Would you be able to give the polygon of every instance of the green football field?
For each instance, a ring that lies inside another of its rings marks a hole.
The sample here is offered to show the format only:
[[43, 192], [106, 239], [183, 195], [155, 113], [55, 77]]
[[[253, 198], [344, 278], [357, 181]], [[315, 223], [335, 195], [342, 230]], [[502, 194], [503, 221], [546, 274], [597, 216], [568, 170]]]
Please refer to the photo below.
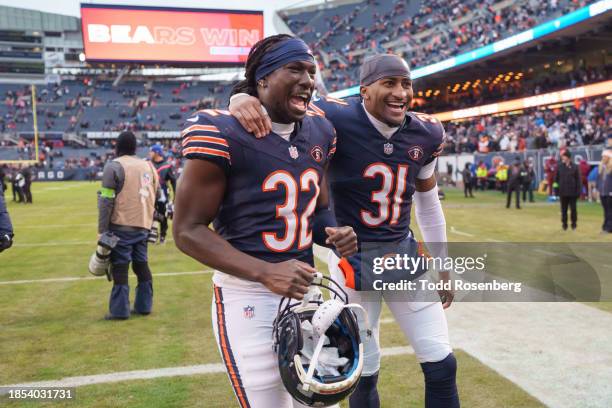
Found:
[[[0, 255], [0, 385], [35, 382], [81, 376], [221, 363], [210, 322], [211, 277], [209, 273], [183, 274], [208, 270], [178, 251], [173, 242], [150, 247], [149, 257], [154, 279], [155, 294], [153, 315], [117, 322], [104, 321], [111, 284], [104, 278], [91, 278], [87, 270], [88, 260], [95, 247], [97, 214], [96, 203], [97, 183], [77, 182], [56, 182], [33, 184], [34, 205], [25, 205], [7, 202], [15, 229], [15, 246]], [[523, 210], [505, 209], [505, 196], [495, 192], [477, 193], [476, 199], [465, 199], [459, 190], [446, 190], [445, 210], [450, 241], [477, 241], [485, 239], [513, 242], [612, 242], [612, 236], [599, 234], [603, 212], [599, 204], [579, 203], [579, 230], [563, 232], [560, 227], [558, 204], [548, 204], [540, 196], [537, 203], [524, 205]], [[9, 406], [132, 407], [237, 407], [226, 373], [212, 373], [124, 381], [76, 387], [76, 402], [16, 402], [0, 396], [0, 404]], [[458, 381], [463, 407], [538, 407], [543, 405], [510, 381], [460, 349], [455, 350], [459, 366]], [[419, 366], [412, 354], [383, 357], [380, 381], [382, 407], [423, 407], [423, 381]], [[395, 323], [382, 326], [381, 341], [383, 348], [408, 345]], [[595, 303], [590, 306], [612, 311], [608, 303]], [[131, 286], [135, 286], [135, 277], [131, 275]], [[386, 309], [383, 317], [391, 317]]]

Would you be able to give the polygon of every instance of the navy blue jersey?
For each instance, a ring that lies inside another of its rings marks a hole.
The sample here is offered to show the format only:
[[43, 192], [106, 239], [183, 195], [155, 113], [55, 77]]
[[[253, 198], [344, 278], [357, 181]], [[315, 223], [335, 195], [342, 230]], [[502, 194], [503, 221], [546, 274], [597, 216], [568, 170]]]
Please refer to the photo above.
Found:
[[408, 112], [403, 125], [388, 140], [371, 124], [359, 97], [342, 100], [323, 97], [311, 104], [311, 109], [326, 116], [333, 124], [337, 133], [337, 150], [330, 164], [329, 178], [335, 214], [339, 225], [349, 225], [353, 227], [360, 242], [394, 242], [404, 239], [409, 231], [412, 196], [415, 190], [415, 179], [422, 167], [431, 162], [441, 153], [444, 136], [444, 130], [440, 122], [433, 117], [422, 113]]
[[153, 164], [159, 176], [160, 186], [163, 194], [161, 202], [165, 202], [170, 200], [169, 189], [171, 185], [173, 193], [174, 195], [176, 183], [176, 177], [172, 165], [168, 163], [164, 158], [163, 160], [158, 162], [152, 161], [152, 165]]
[[312, 264], [312, 221], [324, 169], [334, 151], [335, 135], [332, 125], [322, 116], [311, 112], [298, 124], [289, 141], [274, 133], [263, 139], [256, 139], [241, 126], [226, 110], [204, 110], [189, 119], [182, 133], [183, 154], [186, 158], [207, 160], [217, 164], [226, 173], [226, 191], [220, 208], [213, 224], [216, 231], [237, 249], [258, 258], [271, 262], [279, 262], [291, 259], [298, 259]]

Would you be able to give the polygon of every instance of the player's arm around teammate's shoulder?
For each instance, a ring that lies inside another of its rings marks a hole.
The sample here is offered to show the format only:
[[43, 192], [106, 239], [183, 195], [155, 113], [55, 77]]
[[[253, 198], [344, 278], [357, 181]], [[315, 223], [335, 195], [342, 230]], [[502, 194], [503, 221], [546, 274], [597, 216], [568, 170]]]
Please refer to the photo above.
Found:
[[239, 122], [243, 126], [247, 132], [253, 133], [258, 138], [264, 137], [272, 131], [272, 122], [265, 109], [259, 99], [246, 93], [237, 93], [231, 96], [228, 109], [230, 112]]
[[[272, 127], [272, 123], [266, 111], [261, 104], [259, 99], [246, 93], [237, 93], [231, 96], [228, 110], [248, 132], [252, 133], [258, 138], [264, 137], [271, 132]], [[323, 96], [313, 95], [312, 99], [309, 103], [308, 107], [310, 112], [320, 116], [326, 117], [331, 113], [335, 112], [335, 109], [350, 105], [341, 99], [332, 98]]]

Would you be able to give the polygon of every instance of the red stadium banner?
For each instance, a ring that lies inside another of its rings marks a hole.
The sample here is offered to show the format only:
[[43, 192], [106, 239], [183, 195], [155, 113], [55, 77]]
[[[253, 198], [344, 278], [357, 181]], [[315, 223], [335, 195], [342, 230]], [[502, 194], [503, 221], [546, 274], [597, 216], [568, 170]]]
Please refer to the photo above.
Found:
[[478, 106], [460, 110], [432, 114], [441, 121], [447, 121], [494, 114], [548, 105], [612, 93], [612, 80], [579, 87], [523, 98], [486, 105]]
[[86, 59], [90, 61], [175, 62], [240, 64], [245, 62], [252, 46], [263, 37], [263, 11], [209, 10], [81, 4], [81, 9], [83, 40]]

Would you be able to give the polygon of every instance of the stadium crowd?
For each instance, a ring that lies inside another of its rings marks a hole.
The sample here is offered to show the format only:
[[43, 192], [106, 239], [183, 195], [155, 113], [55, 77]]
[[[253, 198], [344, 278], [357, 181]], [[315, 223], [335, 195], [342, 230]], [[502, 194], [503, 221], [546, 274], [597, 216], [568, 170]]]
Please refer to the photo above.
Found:
[[550, 147], [559, 148], [598, 144], [603, 144], [612, 131], [612, 100], [602, 97], [583, 100], [575, 100], [571, 106], [565, 106], [549, 110], [532, 109], [523, 114], [498, 116], [484, 116], [453, 123], [446, 123], [447, 140], [445, 145], [446, 153], [486, 153], [496, 151], [521, 151], [529, 149], [542, 149]]
[[[295, 33], [306, 40], [314, 51], [319, 53], [326, 62], [323, 74], [331, 92], [358, 84], [355, 75], [365, 56], [364, 49], [370, 52], [392, 52], [403, 56], [413, 68], [429, 65], [465, 51], [485, 45], [528, 29], [538, 24], [586, 5], [585, 0], [554, 0], [546, 2], [527, 0], [512, 2], [501, 0], [468, 1], [450, 0], [421, 1], [419, 8], [415, 10], [403, 1], [397, 0], [390, 4], [376, 0], [369, 0], [352, 7], [350, 12], [341, 7], [324, 10], [318, 13], [309, 12], [285, 16], [285, 20]], [[322, 19], [326, 24], [318, 24]]]
[[[522, 151], [530, 149], [562, 148], [601, 144], [612, 134], [612, 100], [604, 97], [578, 100], [555, 109], [545, 110], [533, 109], [514, 115], [485, 116], [445, 123], [447, 138], [445, 146], [445, 153], [485, 153], [499, 151]], [[101, 169], [108, 159], [112, 157], [115, 142], [111, 139], [90, 140], [88, 149], [59, 140], [43, 140], [39, 144], [39, 157], [40, 167], [44, 169]], [[21, 138], [17, 146], [12, 148], [17, 150], [19, 160], [34, 160], [35, 152], [33, 142]], [[161, 141], [170, 157], [180, 159], [180, 146], [177, 140]], [[139, 139], [140, 148], [146, 148], [157, 141], [146, 138]]]

